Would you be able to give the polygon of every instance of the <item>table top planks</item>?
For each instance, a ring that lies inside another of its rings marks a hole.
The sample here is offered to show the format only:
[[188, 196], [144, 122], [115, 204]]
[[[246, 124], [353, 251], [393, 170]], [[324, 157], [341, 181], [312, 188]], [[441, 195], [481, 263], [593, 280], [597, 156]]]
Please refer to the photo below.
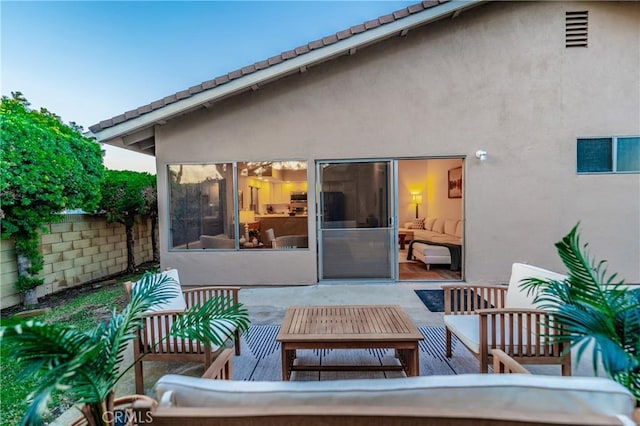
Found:
[[320, 341], [324, 342], [365, 341], [372, 342], [413, 341], [422, 340], [423, 337], [406, 313], [397, 305], [342, 305], [330, 306], [295, 306], [288, 309], [276, 340], [280, 342], [303, 342]]

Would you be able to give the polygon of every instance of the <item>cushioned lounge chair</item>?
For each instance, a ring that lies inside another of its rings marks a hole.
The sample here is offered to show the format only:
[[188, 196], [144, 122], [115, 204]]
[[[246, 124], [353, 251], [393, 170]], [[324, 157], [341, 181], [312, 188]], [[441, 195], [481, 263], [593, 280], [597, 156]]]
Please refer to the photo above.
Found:
[[566, 345], [554, 342], [554, 336], [562, 330], [544, 325], [553, 318], [548, 313], [537, 309], [533, 302], [535, 296], [520, 288], [521, 280], [531, 277], [543, 279], [565, 280], [565, 276], [537, 267], [521, 263], [514, 263], [508, 287], [503, 285], [474, 285], [454, 284], [441, 286], [444, 290], [445, 310], [444, 321], [446, 329], [446, 356], [452, 357], [452, 334], [456, 336], [479, 360], [481, 373], [486, 373], [492, 360], [491, 349], [500, 349], [521, 364], [561, 364], [562, 375], [571, 375], [571, 356], [569, 352], [563, 354]]
[[[195, 341], [175, 337], [165, 338], [173, 322], [185, 309], [201, 304], [214, 297], [220, 296], [228, 300], [230, 305], [237, 304], [239, 287], [202, 287], [187, 289], [181, 289], [177, 270], [173, 269], [162, 272], [175, 280], [175, 284], [180, 291], [175, 298], [151, 309], [145, 316], [143, 325], [134, 344], [135, 373], [136, 393], [144, 395], [143, 361], [184, 362], [203, 362], [206, 369], [210, 367], [213, 361], [213, 355], [221, 348], [207, 346]], [[240, 337], [237, 329], [234, 334], [235, 353], [240, 356]], [[128, 297], [136, 283], [126, 282], [124, 286]]]

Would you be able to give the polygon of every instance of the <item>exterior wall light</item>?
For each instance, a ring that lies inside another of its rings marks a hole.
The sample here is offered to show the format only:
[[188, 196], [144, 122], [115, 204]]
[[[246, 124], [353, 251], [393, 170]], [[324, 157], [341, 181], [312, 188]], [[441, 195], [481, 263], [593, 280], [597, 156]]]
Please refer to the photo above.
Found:
[[485, 161], [487, 159], [487, 155], [488, 157], [487, 151], [481, 150], [477, 150], [475, 154], [475, 157], [481, 161]]

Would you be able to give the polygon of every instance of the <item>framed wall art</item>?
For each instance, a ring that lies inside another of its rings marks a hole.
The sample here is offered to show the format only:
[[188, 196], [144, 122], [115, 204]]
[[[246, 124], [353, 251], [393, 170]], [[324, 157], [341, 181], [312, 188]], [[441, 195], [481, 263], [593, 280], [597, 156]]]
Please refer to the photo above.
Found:
[[448, 170], [448, 198], [462, 198], [462, 167], [459, 167]]

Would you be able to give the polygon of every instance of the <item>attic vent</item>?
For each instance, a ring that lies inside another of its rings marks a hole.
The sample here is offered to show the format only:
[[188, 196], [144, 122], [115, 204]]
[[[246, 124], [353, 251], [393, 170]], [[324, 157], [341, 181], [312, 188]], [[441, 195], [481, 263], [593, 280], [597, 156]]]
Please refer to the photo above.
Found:
[[566, 13], [565, 40], [565, 48], [576, 47], [588, 47], [588, 11], [572, 11]]

